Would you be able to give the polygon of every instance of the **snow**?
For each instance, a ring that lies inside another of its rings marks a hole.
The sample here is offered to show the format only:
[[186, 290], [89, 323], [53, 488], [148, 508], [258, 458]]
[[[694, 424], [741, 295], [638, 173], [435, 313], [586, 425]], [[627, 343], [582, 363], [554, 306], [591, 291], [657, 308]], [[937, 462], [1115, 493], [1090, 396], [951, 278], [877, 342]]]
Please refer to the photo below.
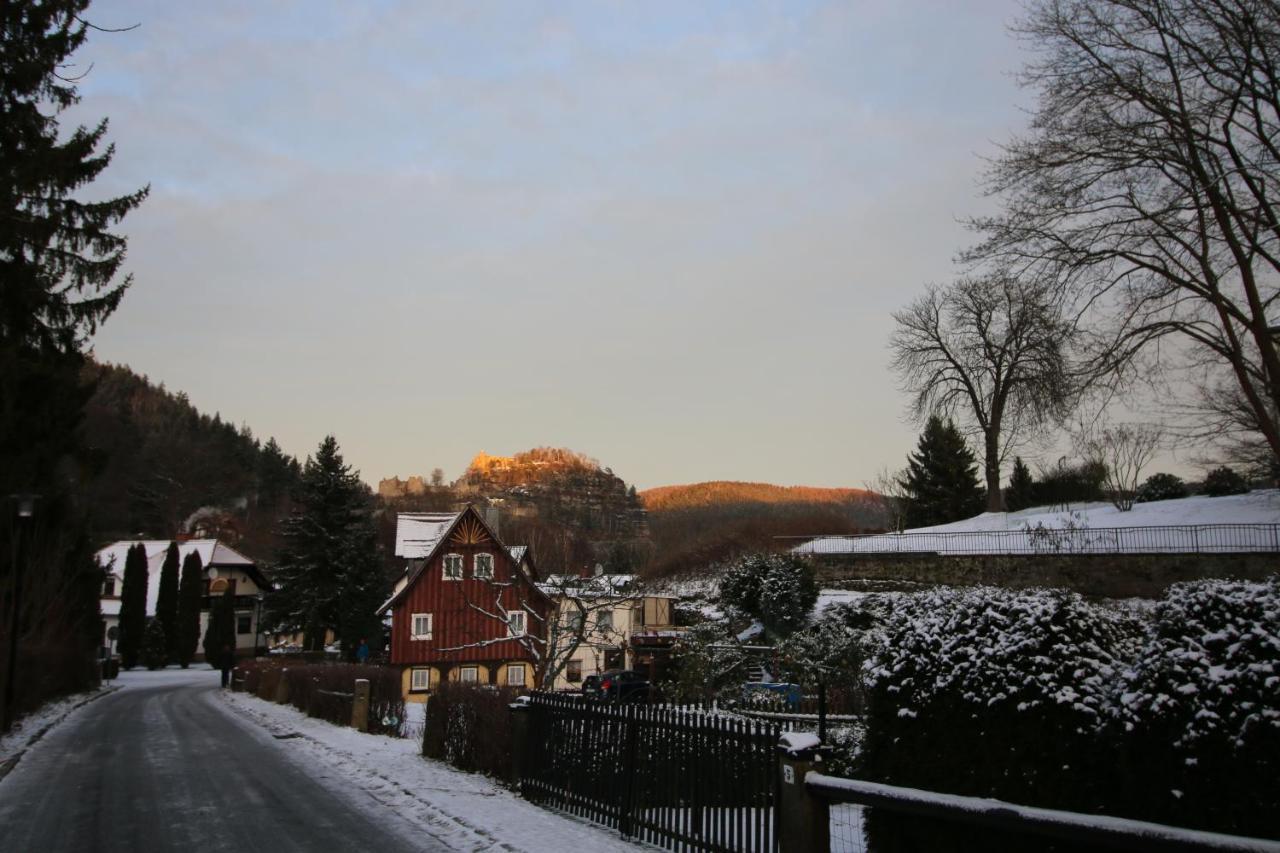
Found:
[[461, 513], [398, 513], [397, 518], [395, 556], [406, 558], [424, 558], [430, 555], [438, 542], [458, 518]]
[[[1125, 513], [1108, 503], [1079, 504], [1068, 509], [1034, 508], [1012, 513], [986, 513], [953, 523], [909, 530], [901, 534], [819, 538], [794, 548], [795, 553], [816, 554], [921, 552], [934, 553], [1146, 552], [1270, 550], [1280, 549], [1275, 529], [1242, 527], [1242, 525], [1280, 525], [1280, 490], [1268, 489], [1237, 495], [1216, 497], [1200, 496], [1137, 504]], [[1197, 527], [1229, 524], [1237, 527], [1201, 530]], [[1164, 528], [1129, 533], [1134, 528]]]
[[[148, 579], [146, 613], [154, 616], [159, 590], [159, 582], [167, 550], [172, 540], [121, 540], [96, 551], [95, 558], [98, 564], [109, 571], [117, 580], [118, 584], [122, 583], [128, 550], [140, 541], [146, 551], [148, 570]], [[228, 567], [241, 568], [252, 573], [255, 568], [253, 561], [216, 539], [197, 539], [178, 542], [180, 568], [188, 554], [195, 552], [200, 556], [202, 569], [207, 573], [210, 567]], [[102, 599], [101, 603], [103, 616], [118, 616], [121, 603], [118, 597], [113, 599]], [[122, 590], [117, 584], [117, 597]]]
[[454, 770], [443, 763], [421, 757], [420, 741], [364, 734], [308, 717], [289, 706], [278, 706], [245, 694], [224, 692], [221, 696], [231, 710], [278, 736], [290, 736], [280, 742], [300, 762], [316, 767], [316, 775], [338, 776], [347, 792], [367, 803], [369, 798], [456, 850], [558, 851], [562, 850], [631, 851], [648, 847], [624, 840], [610, 830], [534, 805], [486, 777]]
[[44, 735], [46, 731], [63, 720], [74, 710], [117, 689], [110, 682], [98, 689], [75, 694], [50, 703], [16, 721], [12, 729], [0, 738], [0, 778], [12, 760], [17, 758]]
[[808, 732], [794, 731], [783, 732], [778, 745], [792, 755], [803, 751], [815, 749], [821, 745], [821, 741], [816, 734]]

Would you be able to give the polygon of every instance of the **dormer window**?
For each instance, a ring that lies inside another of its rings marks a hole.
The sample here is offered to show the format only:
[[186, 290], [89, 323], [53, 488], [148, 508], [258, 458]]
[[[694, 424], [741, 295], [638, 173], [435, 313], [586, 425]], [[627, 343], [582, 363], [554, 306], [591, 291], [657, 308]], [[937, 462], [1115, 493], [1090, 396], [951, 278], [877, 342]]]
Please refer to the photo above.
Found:
[[446, 554], [443, 559], [443, 577], [447, 580], [461, 580], [463, 577], [463, 556], [459, 554]]
[[473, 576], [478, 579], [492, 580], [494, 566], [492, 554], [484, 553], [475, 554], [474, 563]]

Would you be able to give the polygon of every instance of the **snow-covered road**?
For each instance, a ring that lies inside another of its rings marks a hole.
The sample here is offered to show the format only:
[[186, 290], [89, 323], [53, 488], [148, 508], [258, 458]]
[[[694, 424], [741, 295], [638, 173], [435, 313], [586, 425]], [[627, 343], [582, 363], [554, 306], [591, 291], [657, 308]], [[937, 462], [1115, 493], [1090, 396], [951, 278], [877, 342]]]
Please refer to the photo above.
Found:
[[612, 832], [535, 807], [487, 780], [420, 758], [416, 742], [359, 734], [244, 695], [219, 691], [215, 671], [201, 669], [125, 673], [117, 683], [122, 689], [76, 709], [26, 752], [11, 773], [0, 781], [0, 851], [261, 851], [442, 851], [473, 850], [547, 851], [567, 849], [637, 851]]

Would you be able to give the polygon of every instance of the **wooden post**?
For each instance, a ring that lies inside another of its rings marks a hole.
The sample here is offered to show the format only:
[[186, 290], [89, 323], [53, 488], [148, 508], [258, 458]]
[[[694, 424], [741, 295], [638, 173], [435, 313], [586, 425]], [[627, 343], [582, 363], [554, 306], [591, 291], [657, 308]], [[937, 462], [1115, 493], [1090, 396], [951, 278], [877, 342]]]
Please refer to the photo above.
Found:
[[280, 678], [278, 682], [274, 699], [277, 704], [287, 704], [289, 699], [289, 684], [287, 675], [289, 671], [288, 668], [282, 668], [280, 674]]
[[359, 731], [368, 732], [370, 697], [370, 683], [368, 679], [361, 678], [355, 680], [354, 694], [352, 710], [351, 726]]
[[821, 763], [824, 750], [812, 735], [808, 735], [814, 742], [805, 743], [799, 733], [784, 733], [778, 746], [780, 774], [777, 818], [779, 822], [779, 853], [828, 853], [830, 849], [829, 824], [829, 806], [825, 800], [810, 793], [804, 783], [805, 775]]
[[509, 783], [518, 791], [522, 780], [526, 753], [528, 746], [529, 710], [527, 697], [519, 697], [516, 702], [510, 704], [511, 755]]

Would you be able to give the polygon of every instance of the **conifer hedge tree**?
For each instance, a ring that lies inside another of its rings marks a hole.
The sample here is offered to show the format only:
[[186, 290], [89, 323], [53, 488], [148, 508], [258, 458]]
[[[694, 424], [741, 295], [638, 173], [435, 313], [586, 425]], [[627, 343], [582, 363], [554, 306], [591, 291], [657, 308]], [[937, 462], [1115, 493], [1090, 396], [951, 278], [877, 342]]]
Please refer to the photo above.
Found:
[[201, 600], [203, 593], [203, 567], [199, 553], [193, 550], [183, 560], [179, 589], [178, 600], [176, 660], [185, 670], [194, 659], [199, 639]]
[[137, 665], [142, 651], [147, 622], [146, 607], [148, 584], [148, 569], [145, 548], [141, 543], [137, 543], [128, 549], [124, 568], [120, 610], [118, 647], [123, 665], [127, 670]]
[[148, 670], [154, 670], [162, 668], [168, 663], [168, 643], [163, 624], [158, 617], [152, 617], [148, 622], [144, 633], [141, 660]]
[[208, 624], [203, 641], [203, 647], [206, 661], [216, 669], [221, 669], [226, 658], [230, 655], [233, 663], [236, 643], [234, 596], [229, 590], [222, 595], [215, 597], [211, 606]]
[[907, 494], [906, 524], [908, 528], [931, 526], [971, 517], [983, 511], [983, 492], [978, 480], [976, 458], [953, 423], [932, 415], [919, 439], [916, 451], [909, 456], [907, 470], [902, 474], [901, 484]]
[[165, 637], [166, 663], [177, 658], [178, 644], [179, 549], [176, 542], [170, 542], [167, 549], [160, 576], [155, 617]]
[[1014, 512], [1034, 505], [1034, 498], [1033, 493], [1034, 481], [1029, 469], [1021, 457], [1017, 456], [1014, 460], [1009, 486], [1006, 491], [1005, 503], [1007, 511]]

